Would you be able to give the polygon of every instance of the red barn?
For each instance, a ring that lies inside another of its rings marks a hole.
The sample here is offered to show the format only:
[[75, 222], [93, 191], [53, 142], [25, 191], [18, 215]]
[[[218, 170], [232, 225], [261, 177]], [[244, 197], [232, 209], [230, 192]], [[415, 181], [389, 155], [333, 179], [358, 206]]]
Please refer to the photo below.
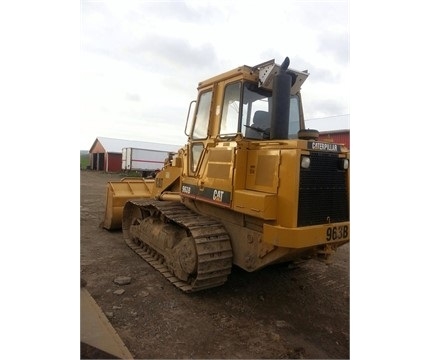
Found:
[[335, 143], [340, 143], [345, 144], [348, 149], [350, 149], [350, 132], [347, 128], [343, 130], [338, 130], [324, 131], [320, 132], [319, 136], [319, 140], [326, 140], [331, 141]]
[[122, 156], [124, 148], [138, 148], [154, 150], [172, 151], [176, 151], [179, 147], [175, 145], [171, 145], [129, 140], [118, 139], [102, 137], [97, 137], [89, 151], [90, 159], [90, 169], [109, 172], [120, 172], [122, 169]]

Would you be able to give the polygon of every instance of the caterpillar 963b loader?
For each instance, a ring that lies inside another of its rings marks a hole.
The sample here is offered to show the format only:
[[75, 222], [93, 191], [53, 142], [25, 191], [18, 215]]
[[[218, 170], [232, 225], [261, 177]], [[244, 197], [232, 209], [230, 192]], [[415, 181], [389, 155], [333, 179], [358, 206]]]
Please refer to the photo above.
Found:
[[[153, 180], [126, 180], [108, 183], [104, 227], [110, 229], [122, 227], [124, 238], [128, 245], [177, 287], [187, 293], [221, 285], [226, 281], [234, 264], [250, 272], [271, 264], [315, 257], [326, 259], [340, 246], [348, 242], [350, 233], [349, 212], [349, 150], [342, 144], [318, 141], [318, 131], [305, 128], [300, 89], [309, 74], [305, 71], [296, 71], [288, 68], [289, 61], [287, 57], [280, 67], [272, 60], [253, 67], [242, 66], [199, 83], [197, 100], [194, 111], [189, 111], [185, 131], [189, 141], [164, 167]], [[194, 114], [188, 122], [190, 113]]]

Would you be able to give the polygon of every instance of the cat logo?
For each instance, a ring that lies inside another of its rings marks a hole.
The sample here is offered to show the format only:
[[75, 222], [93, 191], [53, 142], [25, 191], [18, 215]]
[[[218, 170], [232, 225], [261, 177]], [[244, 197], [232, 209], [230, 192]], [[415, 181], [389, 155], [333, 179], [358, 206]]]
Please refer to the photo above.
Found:
[[218, 190], [214, 190], [213, 193], [213, 200], [215, 201], [222, 202], [223, 198], [224, 191]]

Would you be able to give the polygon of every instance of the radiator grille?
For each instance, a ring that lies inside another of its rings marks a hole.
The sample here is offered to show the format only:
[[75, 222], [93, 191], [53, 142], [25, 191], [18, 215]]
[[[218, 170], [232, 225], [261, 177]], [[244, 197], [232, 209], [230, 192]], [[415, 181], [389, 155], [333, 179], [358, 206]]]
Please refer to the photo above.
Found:
[[298, 220], [298, 226], [305, 226], [323, 224], [330, 222], [338, 222], [349, 221], [349, 203], [346, 178], [347, 173], [343, 170], [339, 170], [339, 159], [337, 154], [321, 152], [312, 152], [310, 156], [311, 159], [310, 168], [306, 169], [301, 168], [300, 177]]

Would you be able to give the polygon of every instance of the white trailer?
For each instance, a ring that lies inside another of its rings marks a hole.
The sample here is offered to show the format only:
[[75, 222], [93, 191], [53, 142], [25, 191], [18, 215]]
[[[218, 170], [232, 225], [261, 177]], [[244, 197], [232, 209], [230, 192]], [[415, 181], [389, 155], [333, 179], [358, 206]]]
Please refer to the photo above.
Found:
[[141, 148], [129, 148], [122, 148], [122, 170], [129, 171], [137, 171], [142, 172], [142, 175], [145, 176], [152, 173], [156, 170], [161, 170], [163, 167], [166, 159], [173, 153], [165, 151], [142, 149]]

